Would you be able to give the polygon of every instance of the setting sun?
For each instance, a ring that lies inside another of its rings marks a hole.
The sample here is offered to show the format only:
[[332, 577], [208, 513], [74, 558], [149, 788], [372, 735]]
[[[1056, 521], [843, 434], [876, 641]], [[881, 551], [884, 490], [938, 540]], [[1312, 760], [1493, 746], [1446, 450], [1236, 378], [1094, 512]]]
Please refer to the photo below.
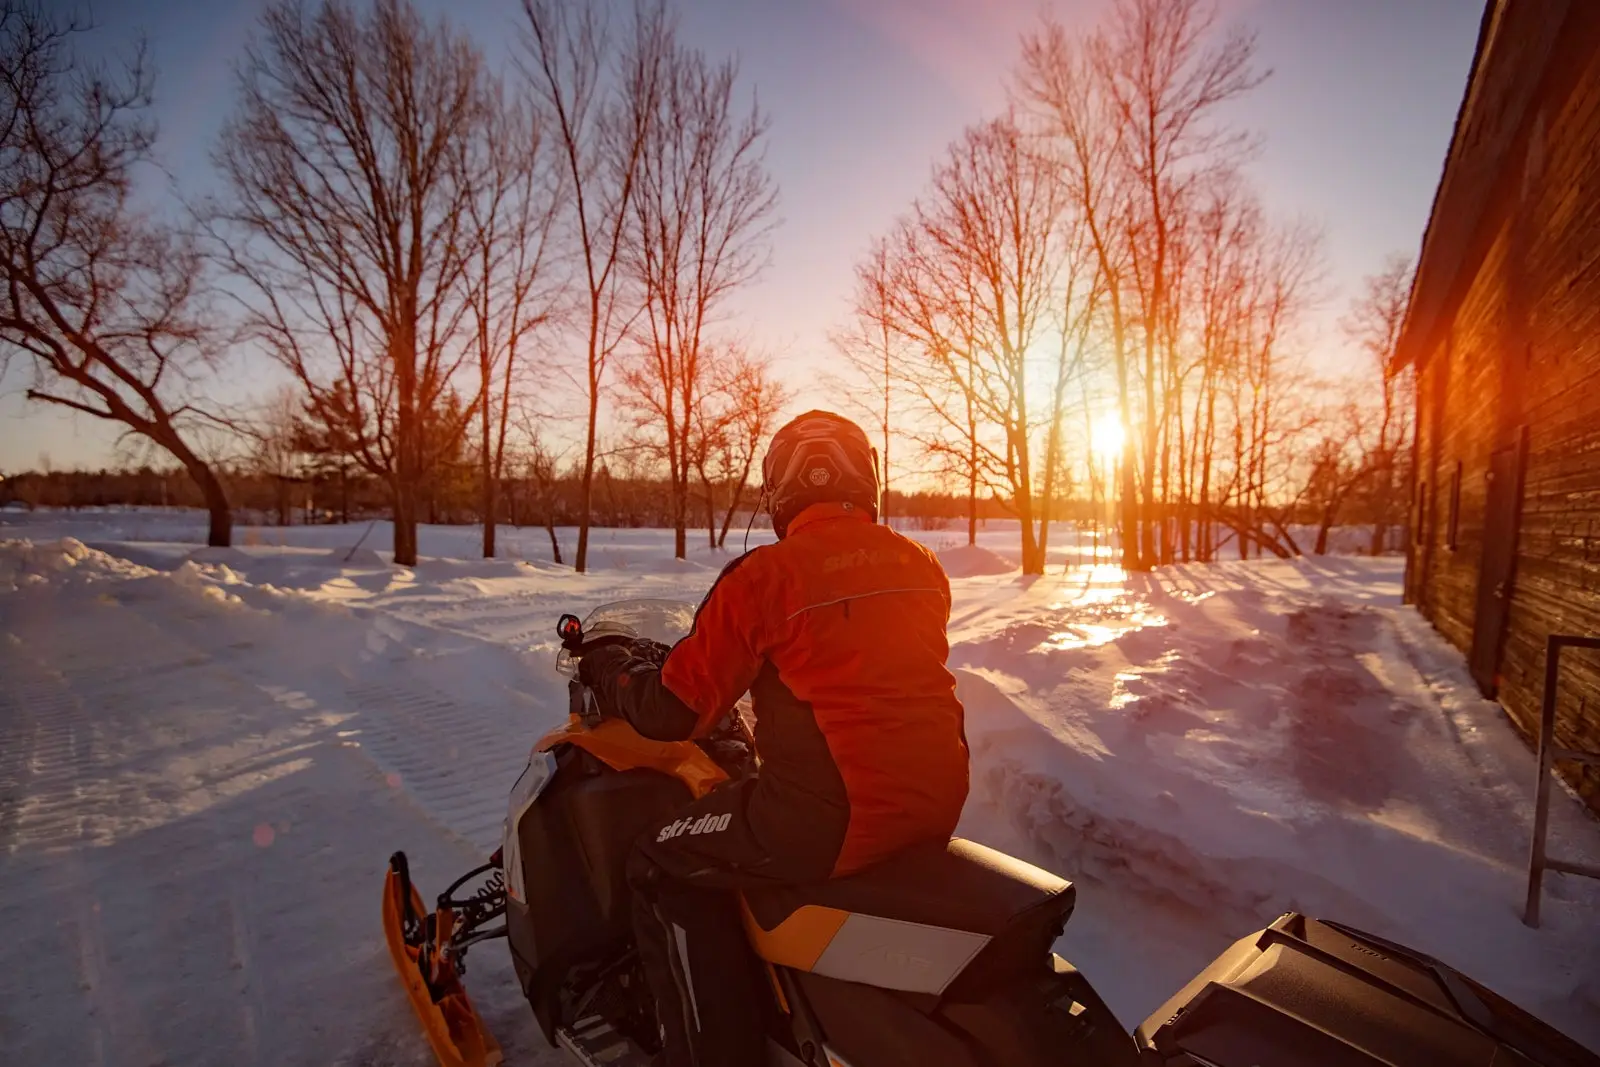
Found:
[[1115, 413], [1107, 413], [1095, 421], [1091, 430], [1091, 451], [1103, 459], [1114, 459], [1122, 453], [1126, 439], [1126, 431], [1120, 419]]

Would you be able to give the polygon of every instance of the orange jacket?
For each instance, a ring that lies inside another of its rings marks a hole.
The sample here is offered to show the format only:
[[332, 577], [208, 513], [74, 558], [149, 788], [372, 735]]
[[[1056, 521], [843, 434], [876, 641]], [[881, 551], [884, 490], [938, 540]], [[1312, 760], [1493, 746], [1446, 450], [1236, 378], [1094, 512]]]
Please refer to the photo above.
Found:
[[661, 671], [661, 683], [696, 714], [696, 737], [708, 733], [748, 689], [752, 693], [761, 770], [749, 813], [754, 831], [774, 849], [801, 847], [831, 860], [833, 875], [852, 873], [912, 844], [951, 835], [968, 791], [968, 753], [954, 678], [946, 666], [950, 592], [947, 577], [930, 551], [843, 504], [818, 504], [795, 517], [784, 540], [750, 551], [725, 568], [697, 613], [693, 631], [673, 648]]

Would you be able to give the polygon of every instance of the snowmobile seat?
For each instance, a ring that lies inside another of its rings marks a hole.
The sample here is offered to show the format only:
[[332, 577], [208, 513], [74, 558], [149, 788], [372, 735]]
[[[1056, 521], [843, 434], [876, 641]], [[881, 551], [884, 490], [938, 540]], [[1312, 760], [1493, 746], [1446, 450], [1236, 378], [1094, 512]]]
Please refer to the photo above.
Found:
[[745, 891], [746, 926], [757, 953], [768, 961], [804, 971], [887, 988], [951, 998], [1009, 975], [1040, 966], [1073, 911], [1076, 891], [1072, 883], [998, 851], [958, 838], [909, 849], [861, 873], [818, 884], [770, 887]]

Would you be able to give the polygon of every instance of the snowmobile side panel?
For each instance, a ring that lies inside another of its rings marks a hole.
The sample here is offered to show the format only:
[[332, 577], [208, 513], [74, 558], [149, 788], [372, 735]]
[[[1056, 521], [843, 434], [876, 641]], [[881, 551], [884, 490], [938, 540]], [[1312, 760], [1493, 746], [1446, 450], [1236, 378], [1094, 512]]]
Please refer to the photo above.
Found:
[[769, 963], [801, 971], [811, 971], [850, 916], [849, 912], [817, 905], [802, 905], [770, 930], [764, 929], [754, 915], [747, 900], [741, 895], [742, 919], [753, 949], [761, 959]]
[[611, 718], [590, 728], [574, 715], [567, 724], [545, 735], [535, 746], [537, 751], [550, 751], [562, 745], [573, 745], [586, 751], [614, 770], [650, 769], [677, 778], [690, 790], [693, 799], [697, 799], [728, 779], [727, 773], [693, 742], [662, 742], [646, 739], [625, 722]]
[[1284, 1067], [1310, 1065], [1428, 1064], [1432, 1067], [1504, 1067], [1509, 1064], [1537, 1064], [1543, 1067], [1600, 1067], [1600, 1058], [1563, 1035], [1428, 956], [1350, 928], [1289, 913], [1260, 933], [1237, 942], [1137, 1029], [1135, 1036], [1148, 1065], [1208, 1063], [1221, 1067]]
[[627, 858], [641, 832], [689, 800], [684, 782], [649, 770], [617, 772], [583, 748], [572, 746], [557, 751], [558, 770], [537, 804], [526, 811], [516, 827], [527, 901], [508, 900], [507, 928], [515, 967], [524, 992], [549, 1039], [561, 1024], [558, 989], [575, 966], [599, 963], [626, 945], [632, 934], [625, 871]]
[[1035, 966], [1035, 976], [990, 986], [982, 1000], [943, 1003], [936, 1013], [973, 1039], [992, 1063], [1012, 1065], [1094, 1064], [1098, 1067], [1137, 1067], [1140, 1052], [1117, 1018], [1077, 969], [1052, 953], [1049, 968]]
[[[845, 1063], [875, 1067], [977, 1067], [990, 1061], [978, 1059], [970, 1049], [968, 1039], [953, 1027], [924, 1012], [895, 992], [809, 973], [795, 973], [797, 984], [823, 1033], [828, 1050]], [[1051, 1064], [1072, 1062], [1057, 1056]]]
[[[442, 1067], [496, 1067], [502, 1063], [502, 1051], [483, 1024], [461, 983], [452, 963], [445, 962], [431, 989], [422, 972], [418, 948], [406, 944], [403, 929], [408, 906], [413, 917], [426, 914], [419, 891], [391, 865], [385, 880], [382, 904], [382, 923], [392, 962], [433, 1052]], [[409, 887], [409, 901], [404, 894]]]

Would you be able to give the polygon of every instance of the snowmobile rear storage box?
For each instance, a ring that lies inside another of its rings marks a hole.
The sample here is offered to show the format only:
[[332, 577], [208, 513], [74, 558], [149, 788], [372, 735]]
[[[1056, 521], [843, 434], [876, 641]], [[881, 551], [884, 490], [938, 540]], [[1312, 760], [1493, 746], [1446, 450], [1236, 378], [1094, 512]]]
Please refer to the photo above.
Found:
[[1291, 913], [1259, 933], [1234, 944], [1135, 1031], [1144, 1062], [1152, 1067], [1297, 1067], [1403, 1065], [1434, 1067], [1600, 1067], [1600, 1059], [1563, 1035], [1436, 960], [1352, 928]]

